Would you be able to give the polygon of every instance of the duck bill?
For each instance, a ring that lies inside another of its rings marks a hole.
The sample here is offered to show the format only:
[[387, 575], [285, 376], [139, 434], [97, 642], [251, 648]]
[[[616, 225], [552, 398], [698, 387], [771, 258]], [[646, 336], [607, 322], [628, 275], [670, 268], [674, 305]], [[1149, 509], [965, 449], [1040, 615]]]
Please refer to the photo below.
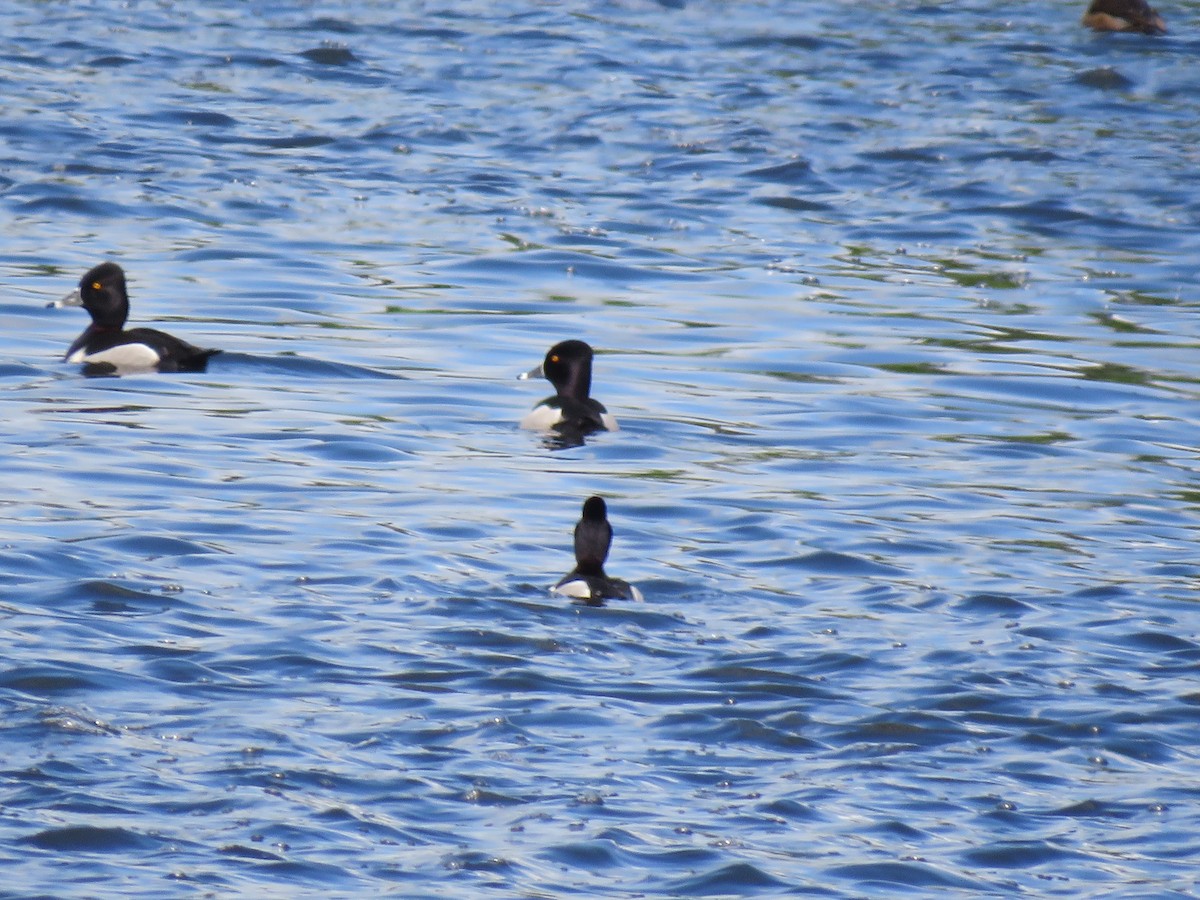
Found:
[[545, 377], [543, 366], [541, 364], [528, 371], [517, 376], [518, 381], [519, 380], [541, 379]]
[[58, 300], [52, 301], [47, 304], [47, 308], [56, 308], [75, 307], [82, 306], [83, 302], [80, 290], [78, 288]]

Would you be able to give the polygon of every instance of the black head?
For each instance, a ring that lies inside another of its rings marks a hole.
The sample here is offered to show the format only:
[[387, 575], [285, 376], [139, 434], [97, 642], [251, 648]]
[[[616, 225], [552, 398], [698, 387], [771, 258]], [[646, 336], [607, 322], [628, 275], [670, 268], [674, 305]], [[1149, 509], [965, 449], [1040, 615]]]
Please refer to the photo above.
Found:
[[124, 272], [120, 266], [111, 262], [105, 262], [90, 269], [81, 279], [78, 291], [83, 307], [88, 311], [96, 325], [105, 328], [122, 328], [128, 316], [129, 305]]
[[554, 385], [558, 394], [578, 399], [584, 399], [589, 396], [592, 370], [593, 350], [589, 344], [580, 340], [567, 340], [554, 345], [547, 353], [542, 366], [543, 375]]
[[583, 503], [582, 516], [574, 531], [574, 546], [577, 566], [576, 571], [584, 575], [603, 575], [603, 565], [607, 557], [612, 541], [612, 529], [606, 517], [607, 510], [605, 501], [601, 497], [591, 496]]
[[582, 518], [586, 521], [605, 521], [607, 513], [606, 503], [603, 498], [596, 496], [591, 496], [584, 502], [582, 510]]

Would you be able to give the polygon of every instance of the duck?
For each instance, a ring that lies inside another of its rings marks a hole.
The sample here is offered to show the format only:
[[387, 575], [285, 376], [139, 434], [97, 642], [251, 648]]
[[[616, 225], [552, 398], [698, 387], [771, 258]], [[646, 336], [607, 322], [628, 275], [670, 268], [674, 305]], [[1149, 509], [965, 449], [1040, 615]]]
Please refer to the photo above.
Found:
[[600, 496], [591, 496], [583, 502], [581, 517], [574, 530], [574, 547], [576, 566], [551, 589], [553, 593], [579, 600], [590, 606], [602, 606], [605, 599], [644, 600], [640, 590], [626, 581], [608, 576], [603, 569], [612, 542], [613, 532], [607, 517], [607, 503]]
[[618, 431], [620, 425], [601, 403], [590, 396], [594, 351], [589, 344], [581, 340], [564, 340], [551, 347], [540, 365], [518, 377], [523, 380], [544, 377], [554, 386], [556, 393], [540, 402], [519, 423], [523, 429], [582, 437], [596, 431]]
[[83, 364], [88, 374], [114, 374], [137, 371], [198, 372], [205, 370], [209, 358], [221, 351], [199, 348], [164, 332], [149, 328], [123, 329], [130, 310], [124, 270], [115, 262], [105, 262], [91, 268], [81, 279], [77, 288], [61, 299], [48, 304], [54, 307], [82, 306], [91, 316], [92, 322], [69, 347], [64, 356], [64, 361]]
[[1164, 20], [1145, 0], [1093, 0], [1083, 18], [1082, 24], [1096, 31], [1114, 31], [1135, 32], [1151, 35], [1161, 35], [1167, 32]]

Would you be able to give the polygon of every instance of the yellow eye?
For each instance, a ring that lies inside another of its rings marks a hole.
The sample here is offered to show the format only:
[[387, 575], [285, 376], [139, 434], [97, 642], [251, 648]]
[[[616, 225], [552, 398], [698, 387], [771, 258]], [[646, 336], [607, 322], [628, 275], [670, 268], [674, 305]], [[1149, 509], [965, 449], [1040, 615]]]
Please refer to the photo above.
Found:
[[91, 284], [91, 288], [94, 290], [101, 290], [102, 286], [99, 281], [96, 281]]
[[556, 363], [560, 361], [559, 356], [557, 355], [553, 355], [550, 359], [551, 363]]

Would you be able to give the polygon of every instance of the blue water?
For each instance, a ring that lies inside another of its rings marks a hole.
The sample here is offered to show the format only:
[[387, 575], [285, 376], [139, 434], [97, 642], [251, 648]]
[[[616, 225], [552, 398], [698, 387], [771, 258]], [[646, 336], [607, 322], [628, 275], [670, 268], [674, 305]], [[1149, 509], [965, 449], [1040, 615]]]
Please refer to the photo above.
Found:
[[[649, 3], [97, 3], [11, 3], [0, 11], [0, 391], [5, 482], [0, 497], [0, 867], [4, 896], [504, 897], [807, 896], [1187, 897], [1200, 891], [1200, 432], [1200, 155], [1200, 3], [1161, 4], [1170, 36], [1095, 36], [1077, 27], [1083, 3]], [[60, 356], [87, 321], [82, 311], [45, 308], [103, 258], [127, 268], [135, 320], [224, 351], [203, 374], [86, 378]], [[595, 392], [623, 427], [557, 450], [515, 424], [549, 387], [514, 379], [570, 336], [597, 347]], [[646, 601], [581, 609], [547, 593], [571, 564], [571, 528], [590, 493], [606, 496], [616, 536], [608, 570], [640, 586]]]

